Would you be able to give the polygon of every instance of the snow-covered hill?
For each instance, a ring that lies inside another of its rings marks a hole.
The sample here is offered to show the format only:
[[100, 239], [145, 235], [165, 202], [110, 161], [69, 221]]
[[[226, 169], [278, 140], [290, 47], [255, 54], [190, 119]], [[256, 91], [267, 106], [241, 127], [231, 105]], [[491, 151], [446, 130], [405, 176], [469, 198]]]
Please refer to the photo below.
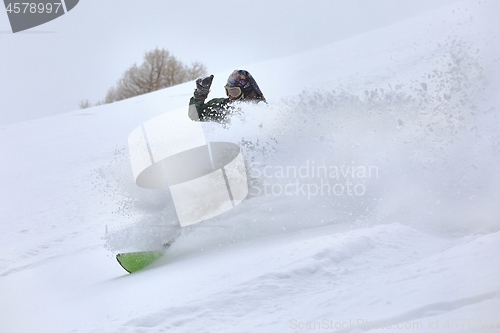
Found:
[[[297, 332], [301, 331], [360, 332], [374, 329], [488, 332], [500, 331], [500, 198], [499, 73], [499, 4], [494, 1], [467, 1], [403, 22], [295, 56], [242, 67], [254, 74], [270, 105], [245, 106], [227, 129], [215, 124], [203, 124], [208, 139], [238, 143], [242, 147], [251, 180], [249, 198], [234, 209], [202, 223], [179, 229], [169, 192], [141, 189], [134, 184], [127, 148], [127, 137], [133, 129], [155, 116], [186, 107], [193, 88], [192, 82], [121, 102], [0, 128], [1, 183], [0, 200], [0, 332]], [[145, 270], [129, 275], [115, 261], [115, 252], [152, 249], [174, 236], [178, 238], [164, 256]], [[211, 97], [219, 97], [230, 70], [215, 74]]]

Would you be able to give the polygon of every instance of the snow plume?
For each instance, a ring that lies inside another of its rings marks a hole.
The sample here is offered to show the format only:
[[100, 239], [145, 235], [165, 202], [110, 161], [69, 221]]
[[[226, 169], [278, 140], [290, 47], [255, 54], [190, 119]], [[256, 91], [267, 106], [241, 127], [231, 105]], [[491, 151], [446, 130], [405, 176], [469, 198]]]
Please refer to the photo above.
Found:
[[115, 157], [104, 167], [94, 170], [95, 180], [95, 185], [112, 206], [116, 207], [112, 213], [116, 216], [115, 222], [111, 222], [105, 236], [107, 248], [115, 252], [126, 251], [136, 251], [162, 249], [163, 244], [178, 236], [180, 231], [170, 195], [168, 191], [162, 190], [151, 190], [138, 187], [133, 180], [127, 148], [115, 149]]
[[500, 229], [499, 209], [494, 201], [499, 195], [500, 176], [498, 172], [500, 139], [496, 132], [500, 121], [495, 112], [499, 107], [499, 101], [493, 93], [498, 85], [492, 81], [494, 70], [492, 57], [479, 52], [476, 43], [453, 35], [427, 47], [426, 59], [414, 65], [409, 63], [397, 78], [389, 77], [385, 68], [373, 75], [378, 81], [368, 76], [339, 85], [325, 85], [316, 89], [313, 85], [294, 96], [281, 95], [281, 101], [256, 104], [240, 104], [228, 125], [203, 123], [207, 141], [233, 142], [239, 144], [245, 157], [249, 182], [249, 197], [235, 209], [197, 225], [180, 230], [173, 205], [168, 191], [140, 189], [132, 181], [127, 151], [118, 151], [116, 160], [98, 172], [116, 204], [120, 222], [116, 228], [111, 228], [107, 236], [108, 245], [112, 250], [157, 249], [163, 243], [181, 234], [190, 240], [184, 244], [202, 247], [212, 244], [229, 243], [274, 234], [331, 224], [351, 227], [394, 222], [448, 233], [488, 232]]
[[[333, 89], [306, 90], [297, 96], [283, 99], [279, 104], [242, 106], [242, 112], [234, 118], [228, 128], [210, 125], [208, 132], [215, 140], [239, 142], [245, 154], [250, 178], [250, 197], [267, 197], [261, 201], [271, 210], [276, 205], [298, 208], [290, 213], [290, 221], [283, 228], [300, 228], [328, 223], [348, 222], [363, 223], [394, 222], [452, 232], [488, 232], [500, 229], [500, 210], [494, 200], [500, 196], [499, 184], [500, 139], [496, 131], [500, 122], [494, 111], [499, 108], [498, 101], [487, 91], [494, 91], [488, 72], [487, 63], [470, 42], [453, 37], [438, 45], [430, 66], [418, 70], [409, 77], [381, 82], [371, 86], [340, 86]], [[301, 216], [297, 216], [297, 210], [308, 210]]]

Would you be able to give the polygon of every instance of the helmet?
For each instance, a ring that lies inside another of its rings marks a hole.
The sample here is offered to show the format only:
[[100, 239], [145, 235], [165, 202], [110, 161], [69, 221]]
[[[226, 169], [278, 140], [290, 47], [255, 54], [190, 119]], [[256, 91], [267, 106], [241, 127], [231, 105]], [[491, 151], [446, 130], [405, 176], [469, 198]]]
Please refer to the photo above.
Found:
[[229, 76], [225, 87], [227, 95], [232, 99], [255, 100], [265, 100], [265, 99], [260, 89], [255, 80], [248, 71], [244, 70], [234, 70], [232, 74]]

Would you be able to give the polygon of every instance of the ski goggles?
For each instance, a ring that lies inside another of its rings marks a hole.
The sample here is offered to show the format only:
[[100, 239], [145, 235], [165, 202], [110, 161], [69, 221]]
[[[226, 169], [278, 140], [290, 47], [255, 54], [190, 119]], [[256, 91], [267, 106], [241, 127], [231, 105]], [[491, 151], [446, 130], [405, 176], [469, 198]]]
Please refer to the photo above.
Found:
[[227, 87], [227, 86], [225, 87], [227, 96], [231, 98], [237, 98], [241, 96], [242, 95], [242, 91], [240, 87]]

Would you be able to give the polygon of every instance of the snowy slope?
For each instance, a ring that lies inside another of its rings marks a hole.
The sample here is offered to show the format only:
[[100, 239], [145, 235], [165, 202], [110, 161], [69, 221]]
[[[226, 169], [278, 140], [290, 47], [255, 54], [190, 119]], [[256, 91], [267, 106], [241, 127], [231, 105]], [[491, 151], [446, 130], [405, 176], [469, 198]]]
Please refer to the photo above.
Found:
[[[155, 116], [185, 107], [194, 87], [192, 82], [121, 102], [0, 128], [1, 183], [0, 200], [0, 332], [259, 332], [332, 331], [360, 332], [378, 328], [406, 331], [500, 331], [500, 209], [497, 203], [500, 196], [499, 75], [499, 3], [494, 1], [466, 1], [398, 24], [291, 57], [243, 66], [254, 75], [269, 101], [269, 106], [244, 106], [229, 128], [205, 123], [206, 137], [241, 144], [252, 180], [249, 198], [233, 210], [195, 226], [178, 229], [169, 192], [138, 189], [133, 180], [127, 150], [127, 136], [136, 127]], [[114, 260], [116, 251], [155, 248], [174, 235], [178, 237], [165, 256], [143, 271], [128, 276]], [[229, 70], [216, 74], [211, 94], [218, 98]], [[320, 192], [325, 181], [343, 193]], [[302, 189], [286, 195], [281, 191], [290, 183]], [[324, 166], [330, 176], [320, 176]], [[305, 169], [308, 175], [294, 173]]]

